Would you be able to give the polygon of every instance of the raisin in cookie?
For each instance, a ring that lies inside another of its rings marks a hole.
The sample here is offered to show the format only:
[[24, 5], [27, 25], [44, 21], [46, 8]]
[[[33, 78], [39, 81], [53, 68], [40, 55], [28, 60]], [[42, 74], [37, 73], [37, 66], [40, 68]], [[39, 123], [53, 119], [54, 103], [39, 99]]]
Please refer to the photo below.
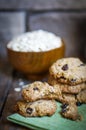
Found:
[[39, 81], [36, 81], [31, 84], [26, 85], [22, 91], [22, 95], [25, 101], [30, 102], [35, 101], [41, 99], [56, 99], [61, 96], [61, 90], [59, 88], [51, 86], [47, 83], [45, 81], [44, 83]]
[[15, 106], [15, 111], [22, 115], [26, 117], [30, 117], [41, 116], [47, 116], [45, 115], [49, 116], [53, 115], [55, 113], [57, 106], [56, 107], [56, 102], [53, 100], [39, 100], [31, 103], [29, 103], [22, 101], [17, 102], [17, 104]]
[[84, 103], [86, 103], [86, 90], [81, 91], [76, 97], [77, 99], [77, 102]]
[[64, 93], [77, 94], [83, 90], [86, 89], [86, 82], [76, 85], [71, 85], [59, 83], [58, 81], [51, 76], [49, 76], [48, 83], [53, 86], [56, 86], [61, 89], [62, 92]]
[[66, 118], [74, 120], [81, 120], [81, 117], [78, 112], [78, 109], [75, 103], [71, 103], [69, 104], [63, 104], [62, 107], [61, 115]]
[[54, 78], [58, 80], [58, 82], [64, 83], [72, 85], [75, 85], [86, 81], [86, 65], [81, 61], [77, 58], [64, 58], [59, 60], [58, 60], [50, 67], [49, 72], [50, 70], [50, 75], [54, 77]]

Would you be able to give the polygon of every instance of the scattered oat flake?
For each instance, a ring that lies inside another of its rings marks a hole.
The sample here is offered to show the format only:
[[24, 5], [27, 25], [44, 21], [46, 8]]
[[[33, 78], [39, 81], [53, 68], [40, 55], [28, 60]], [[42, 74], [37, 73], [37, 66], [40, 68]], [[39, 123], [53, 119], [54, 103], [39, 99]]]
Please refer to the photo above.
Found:
[[21, 91], [21, 88], [14, 88], [14, 91], [19, 92]]

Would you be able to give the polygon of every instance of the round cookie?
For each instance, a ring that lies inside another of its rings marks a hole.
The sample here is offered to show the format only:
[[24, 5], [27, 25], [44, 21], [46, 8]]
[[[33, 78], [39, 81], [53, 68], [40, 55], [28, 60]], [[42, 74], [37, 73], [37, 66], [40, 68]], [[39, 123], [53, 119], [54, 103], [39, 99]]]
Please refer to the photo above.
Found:
[[26, 117], [30, 117], [41, 116], [46, 116], [46, 115], [50, 116], [54, 114], [56, 110], [57, 106], [56, 107], [56, 102], [53, 100], [39, 100], [34, 102], [30, 103], [32, 102], [28, 103], [23, 101], [18, 101], [16, 105], [15, 106], [15, 111], [22, 115]]
[[56, 87], [50, 86], [48, 83], [44, 82], [36, 81], [30, 84], [26, 85], [22, 91], [22, 95], [25, 101], [30, 102], [35, 101], [41, 99], [56, 99], [61, 96], [61, 89]]
[[51, 76], [52, 76], [56, 79], [59, 81], [57, 82], [59, 82], [71, 85], [75, 85], [86, 81], [86, 66], [80, 59], [71, 57], [69, 58], [65, 58], [58, 60], [50, 67], [49, 71]]
[[48, 81], [49, 84], [53, 86], [57, 86], [57, 88], [60, 88], [63, 93], [77, 94], [83, 90], [86, 89], [86, 82], [81, 83], [76, 85], [71, 85], [60, 83], [54, 78], [51, 76], [49, 76]]
[[62, 107], [61, 115], [66, 118], [74, 120], [81, 120], [81, 117], [78, 112], [78, 109], [75, 103], [70, 103], [68, 104], [63, 104]]

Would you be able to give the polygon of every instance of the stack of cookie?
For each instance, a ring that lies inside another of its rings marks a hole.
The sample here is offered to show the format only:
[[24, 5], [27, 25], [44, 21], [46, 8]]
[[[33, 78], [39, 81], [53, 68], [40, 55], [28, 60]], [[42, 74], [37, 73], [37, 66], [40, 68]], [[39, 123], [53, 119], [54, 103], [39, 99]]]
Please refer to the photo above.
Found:
[[[61, 91], [61, 95], [57, 100], [63, 103], [62, 110], [62, 115], [69, 118], [76, 119], [77, 117], [74, 111], [74, 116], [70, 114], [72, 112], [70, 111], [66, 111], [70, 108], [73, 109], [77, 109], [76, 104], [79, 105], [82, 103], [86, 103], [86, 95], [85, 97], [86, 93], [86, 66], [80, 59], [76, 58], [64, 58], [59, 60], [58, 60], [51, 66], [49, 71], [50, 73], [50, 75], [48, 81], [49, 84], [56, 88], [56, 87]], [[68, 107], [69, 104], [69, 108]]]
[[[22, 101], [18, 101], [16, 104], [14, 110], [15, 108], [15, 111], [22, 115], [26, 117], [44, 116], [50, 116], [54, 114], [56, 112], [57, 106], [55, 101], [53, 97], [52, 99], [52, 93], [51, 96], [50, 94], [51, 98], [48, 98], [48, 88], [49, 90], [49, 91], [53, 91], [49, 89], [53, 89], [53, 86], [52, 88], [48, 85], [49, 84], [45, 82], [43, 83], [39, 81], [37, 81], [30, 84], [26, 85], [25, 85], [23, 90], [22, 91], [23, 100]], [[47, 100], [44, 100], [45, 99]]]
[[74, 120], [81, 119], [81, 117], [78, 113], [77, 105], [75, 104], [86, 103], [86, 95], [85, 97], [86, 91], [86, 65], [77, 58], [65, 58], [57, 61], [50, 67], [50, 74], [48, 82], [49, 83], [45, 82], [36, 81], [30, 84], [24, 86], [23, 90], [22, 91], [23, 101], [18, 101], [15, 108], [17, 112], [18, 112], [22, 115], [27, 117], [30, 116], [42, 116], [49, 115], [49, 116], [55, 113], [57, 106], [56, 108], [56, 104], [55, 100], [59, 101], [63, 104], [62, 106], [62, 110], [61, 114], [65, 117]]

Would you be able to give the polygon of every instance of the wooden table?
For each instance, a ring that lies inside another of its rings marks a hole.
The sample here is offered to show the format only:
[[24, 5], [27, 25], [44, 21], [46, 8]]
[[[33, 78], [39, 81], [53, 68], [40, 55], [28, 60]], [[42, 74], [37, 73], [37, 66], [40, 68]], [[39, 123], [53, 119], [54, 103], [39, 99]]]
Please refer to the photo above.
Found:
[[[21, 97], [21, 91], [17, 91], [16, 88], [20, 89], [20, 90], [22, 89], [22, 85], [32, 82], [31, 80], [26, 79], [23, 75], [16, 71], [12, 68], [7, 60], [0, 59], [0, 130], [26, 130], [28, 129], [22, 126], [20, 126], [10, 122], [6, 119], [8, 115], [13, 114], [11, 113], [15, 113], [13, 111], [13, 107], [17, 100], [19, 100]], [[43, 79], [44, 80], [47, 78]]]

